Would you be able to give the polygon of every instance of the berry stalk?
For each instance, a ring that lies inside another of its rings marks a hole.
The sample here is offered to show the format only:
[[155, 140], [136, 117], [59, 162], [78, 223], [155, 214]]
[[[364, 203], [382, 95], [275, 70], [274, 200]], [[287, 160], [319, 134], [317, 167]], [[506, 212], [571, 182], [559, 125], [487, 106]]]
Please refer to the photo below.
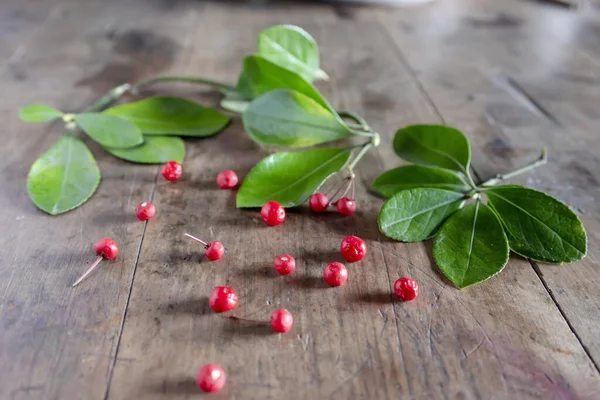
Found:
[[76, 286], [84, 280], [97, 266], [103, 258], [103, 256], [98, 256], [96, 260], [82, 276], [75, 281], [72, 285], [72, 288]]

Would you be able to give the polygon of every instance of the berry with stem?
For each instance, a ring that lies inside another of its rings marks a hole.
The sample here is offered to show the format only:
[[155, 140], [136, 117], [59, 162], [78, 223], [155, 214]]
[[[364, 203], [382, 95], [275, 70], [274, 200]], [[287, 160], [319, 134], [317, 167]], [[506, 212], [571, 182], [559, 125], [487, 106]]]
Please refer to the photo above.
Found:
[[169, 161], [161, 167], [161, 173], [165, 179], [171, 181], [175, 181], [179, 180], [182, 175], [183, 171], [182, 166], [179, 162], [175, 161]]
[[226, 312], [232, 310], [237, 307], [238, 303], [238, 297], [236, 291], [232, 287], [224, 286], [218, 286], [214, 288], [209, 297], [209, 305], [215, 312], [219, 313]]
[[315, 193], [310, 197], [309, 204], [312, 210], [316, 212], [323, 212], [328, 208], [329, 204], [329, 200], [327, 196], [325, 194], [321, 193]]
[[419, 291], [419, 287], [417, 282], [411, 278], [404, 277], [395, 281], [393, 288], [395, 294], [403, 301], [410, 301], [415, 299], [418, 295]]
[[295, 269], [296, 265], [295, 260], [291, 255], [287, 254], [283, 254], [276, 257], [274, 263], [274, 267], [277, 272], [281, 275], [286, 275], [292, 273]]
[[347, 280], [348, 274], [346, 267], [342, 263], [336, 262], [331, 262], [323, 271], [323, 275], [324, 279], [329, 286], [334, 287], [341, 286], [345, 284]]
[[286, 215], [285, 209], [277, 202], [273, 201], [269, 201], [262, 206], [261, 213], [262, 220], [270, 226], [275, 226], [279, 225], [284, 222]]
[[285, 333], [289, 331], [292, 327], [294, 319], [292, 314], [287, 310], [283, 308], [276, 310], [272, 313], [271, 318], [271, 325], [274, 331], [280, 333]]
[[340, 247], [340, 251], [344, 258], [349, 262], [356, 262], [362, 260], [365, 256], [367, 251], [367, 247], [365, 242], [360, 238], [356, 236], [348, 236], [342, 240]]
[[95, 269], [102, 259], [112, 260], [116, 258], [119, 251], [117, 243], [113, 240], [109, 238], [104, 238], [95, 242], [93, 248], [98, 257], [95, 261], [82, 276], [73, 283], [72, 287], [76, 286], [82, 281]]
[[339, 213], [343, 216], [349, 216], [355, 213], [356, 209], [356, 204], [354, 200], [347, 197], [343, 197], [337, 201], [336, 206], [337, 209]]
[[202, 391], [210, 393], [220, 391], [224, 386], [226, 382], [226, 376], [224, 371], [219, 365], [215, 364], [205, 364], [199, 371], [197, 377], [197, 385]]
[[135, 210], [136, 217], [140, 220], [142, 221], [146, 221], [152, 219], [156, 212], [156, 209], [152, 202], [143, 202], [139, 204], [138, 204]]
[[204, 246], [205, 250], [205, 254], [208, 259], [212, 261], [219, 260], [223, 256], [225, 249], [221, 242], [217, 241], [213, 241], [208, 243], [198, 238], [187, 233], [184, 234], [184, 235], [200, 243]]
[[221, 189], [231, 189], [236, 187], [238, 183], [238, 177], [234, 171], [230, 170], [225, 170], [219, 173], [216, 180], [218, 185]]

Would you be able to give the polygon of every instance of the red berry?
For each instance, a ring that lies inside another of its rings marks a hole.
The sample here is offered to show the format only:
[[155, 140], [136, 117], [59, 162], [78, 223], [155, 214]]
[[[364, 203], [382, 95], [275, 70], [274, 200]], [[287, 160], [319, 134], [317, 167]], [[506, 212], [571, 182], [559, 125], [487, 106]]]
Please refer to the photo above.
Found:
[[219, 313], [228, 311], [233, 310], [237, 306], [238, 302], [238, 297], [236, 291], [232, 287], [222, 286], [218, 286], [213, 289], [209, 298], [209, 305], [215, 312]]
[[414, 280], [410, 278], [404, 277], [395, 281], [394, 286], [394, 293], [403, 301], [410, 301], [415, 299], [418, 295], [419, 290], [418, 283]]
[[323, 276], [328, 285], [332, 287], [340, 286], [344, 285], [347, 279], [348, 275], [346, 267], [341, 263], [337, 262], [333, 262], [326, 266], [323, 272]]
[[119, 251], [117, 243], [113, 240], [109, 238], [104, 238], [99, 240], [95, 243], [93, 247], [94, 251], [97, 255], [104, 257], [103, 258], [111, 260], [116, 258]]
[[235, 188], [238, 182], [238, 178], [235, 172], [231, 170], [224, 170], [218, 174], [217, 179], [217, 183], [221, 189], [230, 189]]
[[277, 272], [282, 275], [286, 275], [292, 273], [295, 269], [296, 264], [294, 259], [291, 255], [287, 254], [283, 254], [276, 257], [274, 262], [274, 266]]
[[349, 216], [355, 213], [356, 209], [356, 205], [355, 200], [351, 199], [347, 197], [343, 197], [337, 201], [336, 206], [339, 213], [343, 216]]
[[226, 382], [226, 376], [224, 371], [219, 365], [215, 364], [205, 364], [199, 371], [197, 377], [197, 384], [200, 389], [205, 392], [217, 392], [221, 390], [224, 386]]
[[273, 312], [271, 316], [271, 325], [274, 331], [281, 333], [285, 333], [289, 331], [292, 327], [293, 323], [293, 316], [287, 309], [282, 308]]
[[284, 222], [286, 214], [284, 208], [278, 203], [274, 201], [269, 201], [262, 206], [261, 213], [261, 217], [268, 225], [273, 226], [279, 225]]
[[144, 202], [139, 204], [138, 204], [135, 211], [136, 215], [137, 218], [142, 221], [146, 221], [151, 219], [155, 215], [156, 209], [152, 202]]
[[223, 256], [224, 252], [224, 247], [221, 243], [217, 241], [212, 241], [206, 248], [205, 254], [208, 259], [212, 261], [218, 260]]
[[326, 210], [328, 208], [329, 204], [329, 200], [325, 194], [321, 193], [316, 193], [311, 196], [311, 197], [309, 201], [309, 204], [312, 210], [316, 212], [322, 212]]
[[340, 251], [344, 258], [349, 262], [356, 262], [362, 260], [365, 256], [367, 251], [367, 247], [365, 242], [360, 238], [356, 236], [348, 236], [341, 241]]
[[161, 173], [166, 180], [172, 181], [176, 181], [182, 176], [183, 170], [181, 164], [176, 161], [169, 161], [161, 167]]

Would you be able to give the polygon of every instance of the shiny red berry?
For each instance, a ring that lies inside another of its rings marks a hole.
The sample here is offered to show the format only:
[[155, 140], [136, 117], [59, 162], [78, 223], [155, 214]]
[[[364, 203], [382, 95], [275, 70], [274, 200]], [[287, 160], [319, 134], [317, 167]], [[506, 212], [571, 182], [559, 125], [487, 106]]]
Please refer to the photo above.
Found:
[[282, 275], [286, 275], [292, 273], [295, 269], [296, 264], [294, 259], [291, 255], [287, 254], [283, 254], [276, 257], [274, 262], [274, 266], [277, 272]]
[[161, 173], [166, 180], [173, 181], [177, 181], [181, 177], [183, 172], [182, 165], [176, 161], [169, 161], [161, 167]]
[[356, 236], [348, 236], [342, 240], [340, 247], [340, 251], [344, 258], [349, 262], [356, 262], [362, 260], [365, 256], [367, 251], [367, 247], [365, 242], [360, 238]]
[[217, 392], [221, 390], [224, 386], [226, 382], [226, 376], [224, 371], [219, 365], [215, 364], [205, 364], [199, 371], [197, 377], [197, 384], [200, 389], [205, 392]]
[[238, 297], [236, 291], [232, 287], [222, 286], [218, 286], [213, 289], [209, 298], [209, 304], [212, 309], [217, 313], [226, 312], [234, 309], [238, 304]]
[[343, 197], [337, 201], [336, 206], [339, 213], [343, 216], [349, 216], [355, 213], [356, 209], [356, 205], [355, 200], [351, 199], [347, 197]]
[[274, 331], [281, 333], [285, 333], [289, 331], [292, 327], [293, 323], [293, 316], [287, 309], [282, 308], [273, 312], [271, 316], [271, 325]]
[[224, 247], [221, 243], [217, 241], [214, 241], [210, 243], [206, 249], [205, 254], [208, 259], [212, 261], [214, 261], [218, 260], [223, 256], [224, 252]]
[[410, 301], [415, 299], [418, 295], [419, 291], [419, 287], [417, 282], [410, 278], [404, 277], [395, 281], [394, 286], [394, 293], [403, 301]]
[[324, 279], [329, 286], [333, 287], [340, 286], [344, 285], [347, 279], [348, 275], [346, 267], [342, 263], [336, 262], [331, 263], [324, 269], [323, 274]]
[[235, 172], [231, 170], [224, 170], [218, 174], [217, 179], [217, 183], [221, 189], [230, 189], [235, 188], [238, 183], [238, 178]]
[[117, 243], [113, 240], [109, 238], [104, 238], [95, 242], [93, 246], [94, 251], [98, 256], [97, 258], [84, 274], [73, 283], [72, 287], [76, 286], [92, 272], [97, 266], [103, 258], [106, 259], [111, 260], [116, 258], [119, 251]]
[[315, 193], [310, 197], [309, 204], [312, 210], [316, 212], [322, 212], [326, 210], [328, 208], [329, 204], [329, 200], [325, 194], [321, 193]]
[[156, 209], [152, 202], [144, 202], [139, 204], [138, 204], [135, 210], [136, 217], [140, 220], [142, 221], [146, 221], [152, 219], [156, 212]]
[[286, 214], [284, 208], [278, 203], [274, 201], [269, 201], [262, 206], [261, 212], [261, 216], [263, 220], [267, 225], [274, 226], [279, 225], [284, 222]]
[[93, 247], [94, 251], [97, 255], [102, 256], [103, 258], [111, 260], [117, 257], [119, 251], [117, 243], [113, 240], [109, 238], [104, 238], [95, 242]]

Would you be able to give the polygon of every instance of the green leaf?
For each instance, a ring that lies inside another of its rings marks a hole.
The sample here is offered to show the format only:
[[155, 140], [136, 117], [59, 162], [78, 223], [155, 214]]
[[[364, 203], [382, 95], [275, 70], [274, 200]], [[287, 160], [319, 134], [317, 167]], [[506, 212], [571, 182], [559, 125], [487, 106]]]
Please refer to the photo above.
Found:
[[280, 66], [296, 73], [309, 82], [315, 79], [328, 79], [327, 74], [319, 68], [319, 51], [318, 46], [313, 37], [301, 28], [293, 25], [278, 25], [266, 29], [260, 32], [258, 39], [258, 51], [259, 55]]
[[169, 135], [199, 137], [211, 136], [221, 131], [229, 123], [230, 118], [216, 110], [204, 107], [198, 103], [176, 97], [152, 97], [138, 101], [118, 106], [106, 110], [105, 114], [119, 116], [125, 118], [136, 125], [146, 135]]
[[105, 147], [105, 150], [117, 157], [134, 163], [153, 164], [162, 164], [171, 160], [183, 162], [185, 155], [185, 144], [181, 138], [173, 136], [144, 136], [144, 143], [136, 147], [127, 149], [116, 149]]
[[237, 90], [242, 97], [248, 100], [252, 100], [270, 91], [277, 89], [291, 89], [303, 94], [312, 99], [323, 107], [335, 114], [335, 111], [314, 87], [314, 86], [295, 73], [279, 66], [260, 56], [252, 55], [244, 59], [243, 71], [239, 78]]
[[31, 105], [25, 107], [21, 109], [19, 115], [21, 119], [26, 122], [33, 123], [42, 123], [51, 121], [57, 119], [61, 118], [64, 114], [62, 112], [49, 106], [43, 105]]
[[418, 164], [435, 166], [448, 169], [459, 171], [467, 174], [470, 162], [470, 146], [466, 137], [459, 131], [453, 128], [441, 125], [411, 125], [397, 131], [393, 142], [394, 151], [404, 160]]
[[378, 222], [381, 232], [387, 236], [396, 240], [408, 242], [415, 242], [425, 240], [431, 237], [445, 219], [461, 207], [464, 203], [464, 195], [456, 192], [434, 188], [415, 188], [398, 192], [385, 202], [380, 211]]
[[83, 113], [74, 115], [75, 121], [83, 131], [85, 131], [90, 137], [103, 146], [115, 148], [128, 148], [136, 146], [143, 143], [143, 136], [139, 128], [124, 118], [100, 113], [90, 112], [92, 113]]
[[225, 98], [221, 99], [220, 106], [229, 111], [241, 114], [246, 110], [250, 102], [241, 97], [237, 92], [230, 92], [225, 95]]
[[350, 157], [351, 151], [347, 149], [330, 148], [298, 152], [286, 152], [274, 153], [257, 163], [249, 173], [238, 192], [236, 204], [238, 208], [255, 207], [260, 207], [269, 201], [277, 201], [285, 207], [292, 207], [303, 203], [309, 196], [313, 194], [328, 177], [344, 168]]
[[510, 185], [486, 189], [485, 193], [492, 208], [496, 211], [502, 222], [509, 240], [511, 248], [514, 252], [526, 257], [545, 262], [555, 263], [570, 262], [582, 259], [587, 254], [587, 237], [582, 222], [574, 212], [566, 205], [554, 198], [544, 193], [520, 186]]
[[453, 214], [442, 226], [435, 238], [433, 248], [433, 256], [438, 266], [445, 276], [459, 288], [464, 288], [473, 284], [481, 282], [493, 276], [501, 271], [509, 260], [509, 248], [508, 241], [498, 218], [491, 208], [477, 200]]
[[306, 147], [350, 137], [352, 133], [336, 116], [307, 96], [289, 89], [277, 89], [263, 95], [250, 103], [243, 115], [244, 127], [252, 139], [259, 143], [266, 145], [294, 147]]
[[431, 167], [418, 165], [407, 165], [390, 170], [385, 172], [376, 179], [373, 184], [373, 189], [384, 196], [389, 197], [398, 192], [403, 190], [415, 188], [434, 188], [445, 189], [460, 192], [468, 192], [470, 188], [459, 176], [451, 171], [435, 167]]
[[28, 174], [27, 187], [30, 198], [37, 207], [50, 214], [55, 215], [63, 213], [77, 207], [90, 198], [97, 188], [101, 178], [100, 171], [93, 156], [85, 144], [78, 138], [68, 135], [63, 137], [57, 142], [44, 154], [34, 162]]

